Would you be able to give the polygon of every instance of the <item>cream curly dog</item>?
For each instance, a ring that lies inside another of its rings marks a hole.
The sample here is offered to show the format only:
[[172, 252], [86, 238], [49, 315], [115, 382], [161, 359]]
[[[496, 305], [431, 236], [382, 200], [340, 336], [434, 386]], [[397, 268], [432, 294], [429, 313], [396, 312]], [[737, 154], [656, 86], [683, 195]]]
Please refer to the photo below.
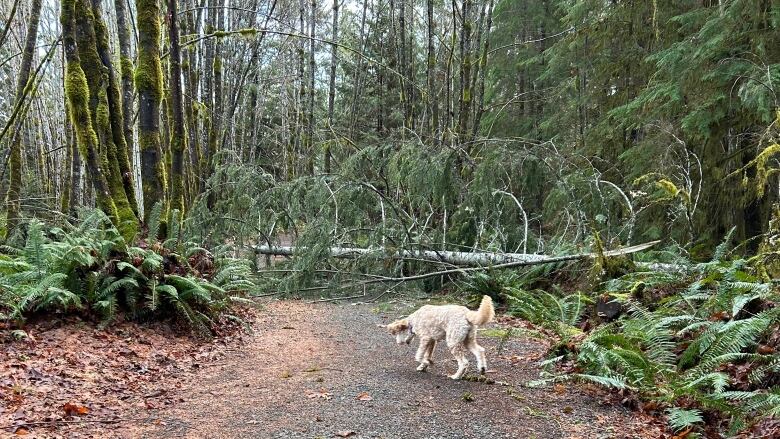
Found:
[[437, 341], [444, 340], [458, 363], [458, 370], [448, 377], [456, 380], [461, 378], [465, 372], [469, 362], [466, 356], [468, 350], [476, 357], [478, 369], [483, 375], [487, 368], [485, 353], [485, 349], [476, 343], [476, 337], [477, 327], [493, 320], [495, 313], [492, 299], [488, 296], [483, 296], [479, 309], [474, 311], [460, 305], [445, 305], [441, 306], [427, 305], [420, 308], [406, 318], [394, 322], [386, 326], [391, 335], [395, 335], [397, 344], [410, 343], [415, 336], [419, 338], [419, 345], [415, 359], [420, 362], [417, 371], [425, 371], [432, 362], [432, 356]]

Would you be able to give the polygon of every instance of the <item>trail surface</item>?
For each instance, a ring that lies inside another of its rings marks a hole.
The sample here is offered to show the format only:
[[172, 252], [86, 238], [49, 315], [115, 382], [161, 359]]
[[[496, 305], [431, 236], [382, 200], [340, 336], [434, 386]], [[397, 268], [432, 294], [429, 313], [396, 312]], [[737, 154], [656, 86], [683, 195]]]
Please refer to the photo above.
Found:
[[379, 312], [370, 305], [308, 304], [296, 301], [269, 302], [265, 311], [261, 312], [253, 339], [241, 349], [198, 373], [180, 393], [179, 403], [153, 414], [149, 421], [121, 427], [116, 433], [121, 437], [256, 438], [619, 438], [661, 437], [658, 429], [628, 410], [603, 401], [605, 395], [572, 385], [541, 388], [526, 388], [521, 384], [538, 377], [537, 362], [544, 349], [542, 341], [526, 338], [510, 338], [503, 346], [501, 355], [497, 354], [499, 338], [479, 337], [479, 341], [487, 350], [490, 377], [498, 383], [453, 381], [445, 376], [454, 370], [455, 363], [446, 349], [437, 349], [435, 363], [427, 373], [416, 372], [413, 358], [415, 346], [399, 346], [376, 324], [385, 323], [399, 315], [399, 311]]

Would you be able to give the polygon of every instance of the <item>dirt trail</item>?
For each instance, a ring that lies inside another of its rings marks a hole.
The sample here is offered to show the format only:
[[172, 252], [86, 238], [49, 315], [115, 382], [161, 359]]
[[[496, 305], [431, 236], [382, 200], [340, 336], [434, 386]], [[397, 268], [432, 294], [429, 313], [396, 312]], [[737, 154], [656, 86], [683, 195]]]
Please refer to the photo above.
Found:
[[599, 397], [573, 386], [539, 389], [524, 388], [520, 384], [539, 376], [534, 361], [524, 359], [537, 358], [543, 348], [538, 341], [522, 338], [508, 339], [501, 356], [496, 355], [498, 340], [481, 336], [480, 342], [487, 350], [491, 378], [517, 386], [451, 380], [446, 377], [456, 365], [444, 348], [437, 350], [435, 363], [427, 374], [415, 371], [414, 346], [399, 346], [375, 324], [385, 323], [398, 313], [373, 313], [370, 305], [313, 305], [300, 302], [270, 302], [260, 315], [254, 338], [243, 350], [203, 370], [181, 393], [182, 402], [154, 414], [151, 422], [124, 427], [116, 433], [121, 437], [253, 438], [330, 438], [346, 435], [353, 438], [606, 438], [660, 437], [656, 429], [654, 436], [645, 436], [653, 430], [626, 409], [600, 403]]

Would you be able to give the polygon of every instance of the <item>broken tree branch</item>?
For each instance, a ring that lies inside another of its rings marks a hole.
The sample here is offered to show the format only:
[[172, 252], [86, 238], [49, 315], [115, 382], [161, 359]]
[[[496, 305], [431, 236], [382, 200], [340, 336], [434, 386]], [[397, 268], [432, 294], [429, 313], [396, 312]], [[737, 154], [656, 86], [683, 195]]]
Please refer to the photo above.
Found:
[[[513, 253], [467, 252], [447, 251], [391, 249], [384, 248], [330, 247], [328, 251], [330, 257], [349, 259], [363, 257], [402, 259], [416, 259], [433, 262], [443, 262], [458, 266], [474, 267], [478, 269], [489, 268], [504, 268], [552, 263], [597, 257], [596, 253], [585, 253], [553, 257], [536, 254]], [[265, 255], [284, 256], [290, 256], [307, 251], [306, 247], [257, 245], [253, 247], [256, 253]], [[652, 247], [661, 241], [654, 241], [646, 243], [603, 252], [604, 256], [611, 257], [635, 253]], [[439, 274], [465, 271], [459, 267], [455, 269], [435, 272]], [[398, 279], [387, 277], [374, 281], [393, 281]]]

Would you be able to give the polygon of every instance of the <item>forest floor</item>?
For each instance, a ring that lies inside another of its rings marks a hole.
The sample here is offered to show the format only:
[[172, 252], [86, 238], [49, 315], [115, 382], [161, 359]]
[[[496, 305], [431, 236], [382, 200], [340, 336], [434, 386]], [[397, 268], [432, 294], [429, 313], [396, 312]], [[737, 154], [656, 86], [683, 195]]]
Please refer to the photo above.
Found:
[[[376, 324], [387, 323], [410, 309], [410, 303], [381, 304], [311, 304], [300, 301], [270, 301], [252, 316], [253, 334], [235, 333], [204, 344], [158, 332], [132, 333], [123, 325], [106, 331], [69, 325], [41, 331], [35, 343], [14, 342], [2, 360], [0, 378], [5, 403], [0, 409], [1, 434], [29, 437], [206, 438], [408, 438], [664, 438], [662, 424], [655, 418], [621, 407], [619, 398], [589, 387], [572, 384], [530, 388], [522, 384], [539, 377], [538, 363], [548, 347], [547, 341], [527, 330], [514, 331], [517, 336], [499, 338], [495, 328], [518, 322], [503, 320], [480, 332], [479, 341], [487, 350], [490, 382], [453, 381], [446, 377], [456, 366], [447, 349], [437, 348], [435, 364], [425, 374], [415, 371], [414, 346], [400, 346]], [[58, 360], [52, 353], [57, 347], [41, 347], [43, 342], [64, 337], [69, 351]], [[51, 424], [36, 424], [35, 420], [56, 420]]]

